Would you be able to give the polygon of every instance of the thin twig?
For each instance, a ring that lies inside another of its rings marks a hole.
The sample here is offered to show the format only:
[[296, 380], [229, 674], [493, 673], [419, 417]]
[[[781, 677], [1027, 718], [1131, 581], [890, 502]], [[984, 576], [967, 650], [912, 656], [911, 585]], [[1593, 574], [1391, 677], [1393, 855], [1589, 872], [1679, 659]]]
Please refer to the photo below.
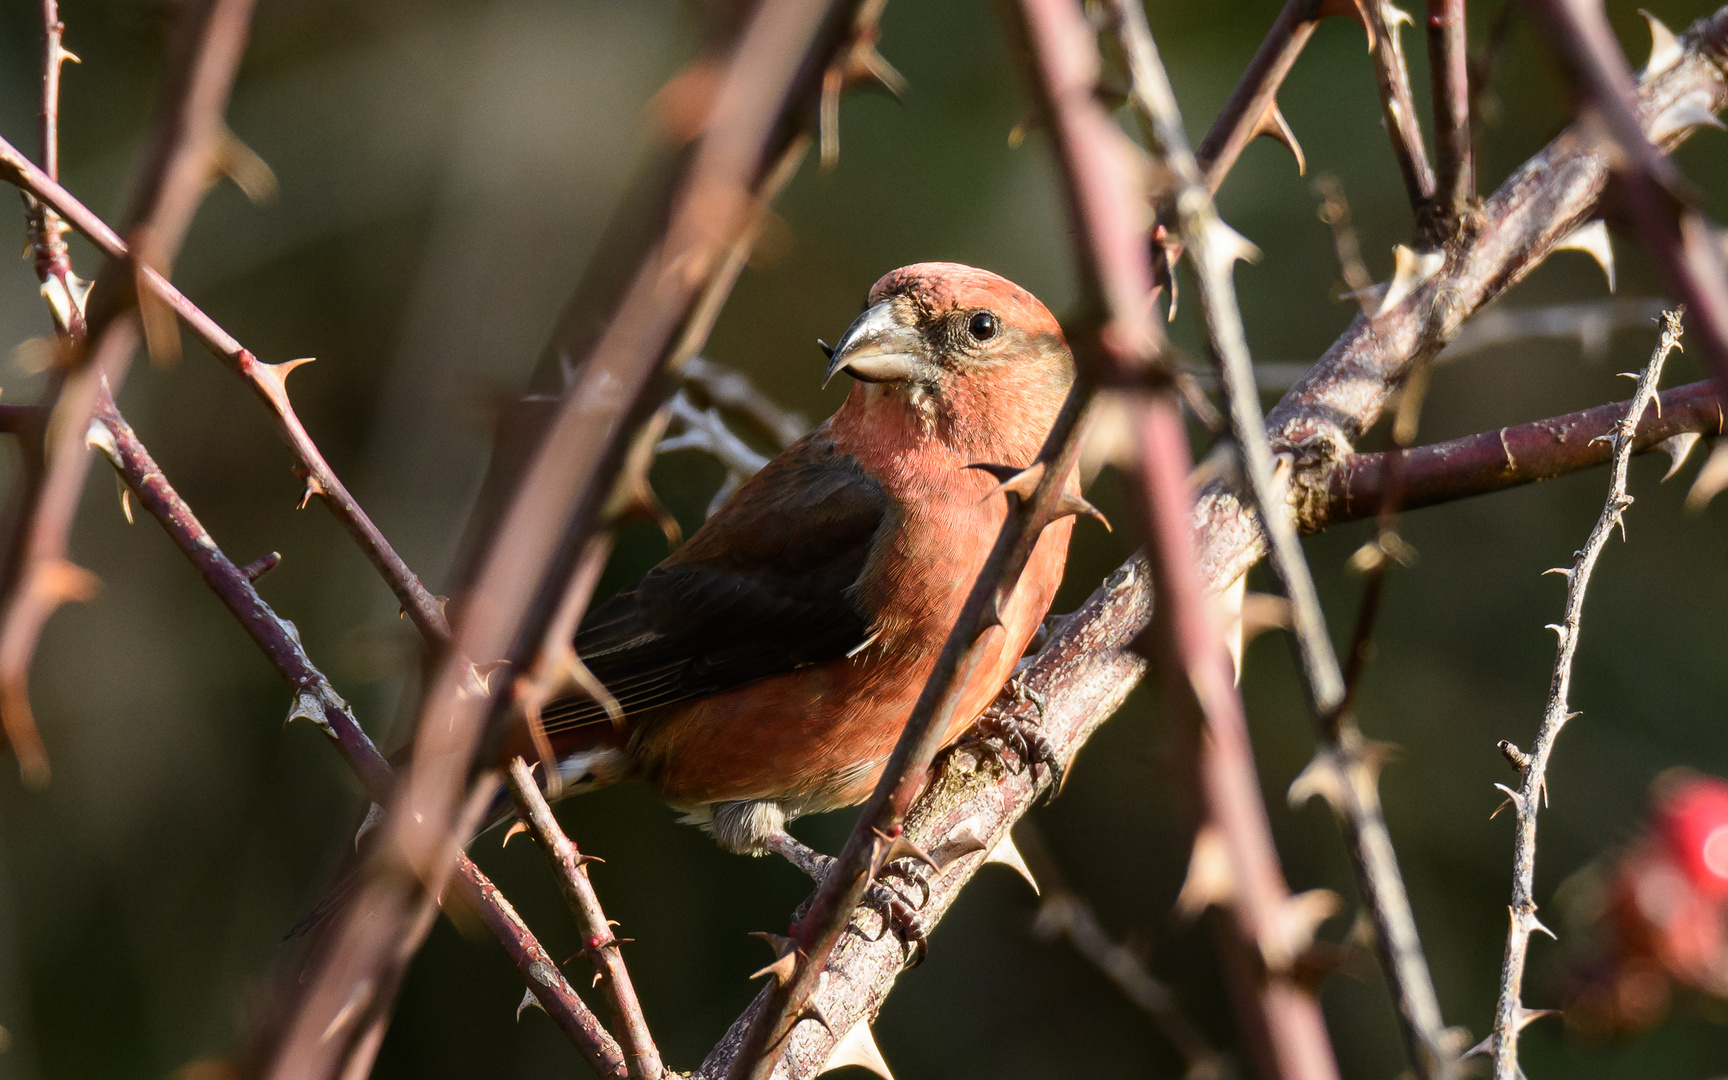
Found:
[[1147, 1014], [1185, 1061], [1185, 1080], [1224, 1080], [1229, 1071], [1222, 1055], [1211, 1046], [1183, 1009], [1173, 990], [1149, 971], [1140, 954], [1108, 936], [1090, 903], [1067, 884], [1036, 823], [1027, 820], [1017, 827], [1018, 847], [1040, 890], [1040, 900], [1032, 932], [1042, 940], [1066, 939], [1074, 950], [1116, 986], [1127, 999]]
[[[251, 579], [227, 557], [172, 486], [105, 391], [98, 400], [95, 418], [103, 435], [97, 442], [142, 505], [159, 523], [272, 664], [292, 686], [295, 696], [289, 719], [306, 718], [320, 727], [375, 801], [386, 802], [395, 783], [391, 768], [356, 720], [351, 709], [307, 655], [294, 624], [278, 616], [259, 595]], [[613, 1068], [622, 1075], [622, 1057], [595, 1020], [497, 890], [465, 856], [460, 857], [457, 879], [463, 895], [499, 937], [541, 1004], [604, 1076]]]
[[1437, 238], [1453, 236], [1475, 198], [1471, 106], [1465, 0], [1426, 0], [1427, 34], [1436, 134], [1436, 184], [1433, 215]]
[[1537, 920], [1534, 884], [1538, 816], [1546, 793], [1545, 773], [1558, 736], [1574, 714], [1570, 711], [1569, 692], [1587, 586], [1597, 561], [1616, 527], [1624, 531], [1624, 514], [1634, 501], [1627, 491], [1627, 474], [1640, 420], [1656, 396], [1662, 368], [1670, 352], [1679, 345], [1682, 330], [1679, 312], [1665, 315], [1661, 340], [1640, 377], [1627, 413], [1602, 440], [1612, 442], [1613, 458], [1608, 494], [1602, 512], [1570, 568], [1557, 570], [1568, 582], [1562, 622], [1550, 625], [1559, 638], [1548, 700], [1528, 758], [1521, 764], [1522, 781], [1517, 792], [1501, 784], [1515, 810], [1514, 874], [1510, 910], [1511, 915], [1493, 1030], [1479, 1049], [1493, 1053], [1495, 1080], [1514, 1080], [1522, 1075], [1517, 1058], [1519, 1034], [1528, 1023], [1546, 1012], [1526, 1009], [1521, 1000], [1521, 988], [1530, 936], [1537, 929], [1554, 936]]
[[1374, 297], [1376, 286], [1362, 257], [1359, 236], [1352, 223], [1349, 205], [1340, 180], [1334, 175], [1323, 173], [1314, 180], [1312, 187], [1321, 200], [1318, 216], [1332, 231], [1336, 257], [1342, 279], [1347, 288], [1346, 298], [1355, 299], [1365, 315], [1372, 318], [1375, 306]]
[[1321, 19], [1319, 0], [1287, 0], [1195, 155], [1206, 173], [1208, 189], [1215, 194], [1247, 143], [1265, 130], [1265, 120], [1277, 113], [1276, 94]]
[[[104, 379], [119, 385], [138, 340], [136, 268], [130, 260], [109, 259], [86, 298], [62, 259], [39, 254], [37, 263], [70, 364], [55, 371], [43, 399], [57, 415], [42, 482], [23, 485], [14, 500], [0, 557], [0, 717], [12, 739], [27, 781], [46, 782], [48, 761], [36, 736], [27, 683], [30, 664], [47, 620], [64, 601], [92, 596], [97, 581], [67, 559], [68, 540], [89, 463], [82, 441]], [[206, 183], [210, 144], [217, 131], [248, 34], [254, 0], [207, 0], [187, 6], [180, 19], [128, 225], [129, 234], [147, 239], [150, 263], [166, 266], [178, 249]], [[11, 149], [6, 167], [33, 164]], [[58, 114], [44, 107], [44, 123]]]
[[[462, 899], [480, 915], [482, 921], [502, 945], [523, 978], [534, 1003], [546, 1013], [602, 1080], [625, 1080], [627, 1067], [621, 1048], [577, 994], [561, 972], [555, 959], [546, 951], [495, 885], [478, 869], [466, 853], [457, 854], [454, 879]], [[349, 1075], [368, 1074], [367, 1048], [359, 1044], [349, 1060], [363, 1066]], [[380, 1009], [378, 1015], [386, 1020], [390, 1012]]]
[[1409, 76], [1401, 42], [1401, 27], [1411, 17], [1388, 0], [1356, 0], [1369, 40], [1385, 125], [1421, 235], [1432, 237], [1431, 219], [1435, 188], [1435, 176], [1429, 163], [1421, 129], [1415, 113]]
[[1375, 779], [1359, 735], [1339, 720], [1346, 687], [1298, 536], [1275, 478], [1276, 464], [1266, 434], [1244, 330], [1234, 291], [1230, 268], [1246, 244], [1220, 220], [1188, 147], [1173, 92], [1139, 5], [1118, 0], [1115, 7], [1132, 74], [1132, 100], [1149, 115], [1158, 151], [1175, 179], [1176, 218], [1181, 239], [1192, 257], [1203, 311], [1228, 400], [1234, 439], [1269, 541], [1272, 564], [1291, 603], [1296, 650], [1322, 746], [1315, 761], [1336, 774], [1334, 804], [1344, 822], [1359, 886], [1378, 931], [1382, 960], [1397, 1006], [1411, 1063], [1422, 1080], [1448, 1073], [1455, 1051], [1447, 1046], [1442, 1016], [1375, 789]]
[[557, 822], [527, 763], [517, 756], [507, 767], [506, 782], [520, 817], [556, 873], [560, 888], [578, 923], [585, 952], [611, 1005], [631, 1078], [656, 1080], [665, 1072], [621, 954], [619, 939], [614, 935], [585, 869], [594, 858], [581, 855]]
[[[51, 305], [61, 360], [65, 360], [71, 344], [85, 340], [85, 313], [75, 300], [86, 287], [74, 274], [66, 248], [66, 225], [41, 203], [24, 194], [24, 213], [38, 282], [51, 295], [66, 297], [66, 305]], [[10, 703], [0, 699], [0, 722], [25, 782], [37, 787], [48, 782], [48, 752], [29, 707], [28, 656], [6, 662], [29, 649], [28, 634], [14, 634], [12, 648], [5, 647], [5, 634], [0, 634], [0, 683]], [[60, 169], [60, 65], [68, 55], [60, 43], [64, 30], [56, 0], [42, 0], [43, 52], [41, 59], [41, 106], [38, 130], [42, 168], [53, 177]], [[13, 495], [9, 518], [15, 543], [29, 543], [22, 531], [29, 528], [29, 516], [40, 509], [47, 463], [43, 443], [48, 436], [47, 419], [21, 431], [24, 467]], [[0, 568], [0, 581], [16, 581], [17, 575], [26, 575], [25, 586], [56, 580], [35, 572], [35, 566], [12, 563]], [[79, 581], [74, 568], [65, 558], [63, 543], [56, 566], [63, 581]], [[62, 376], [56, 371], [50, 380], [50, 400], [58, 393]], [[55, 600], [51, 597], [28, 607], [49, 607]], [[13, 560], [29, 553], [10, 551]]]
[[[43, 40], [42, 86], [38, 128], [39, 152], [43, 173], [52, 178], [58, 178], [59, 148], [58, 118], [62, 67], [66, 59], [77, 59], [63, 46], [64, 26], [59, 17], [57, 0], [42, 0]], [[54, 212], [27, 196], [26, 201], [29, 232], [37, 276], [43, 282], [56, 281], [67, 296], [75, 295], [64, 237], [65, 226]], [[83, 315], [69, 311], [69, 318], [81, 321]], [[60, 328], [69, 333], [70, 326]]]
[[[430, 644], [446, 641], [449, 631], [441, 600], [431, 594], [396, 552], [332, 470], [299, 419], [286, 393], [286, 375], [306, 360], [295, 360], [280, 364], [265, 364], [151, 266], [142, 266], [137, 278], [199, 338], [209, 351], [249, 384], [270, 412], [279, 433], [305, 477], [307, 494], [320, 496], [353, 537], [403, 605], [403, 609]], [[124, 262], [132, 256], [126, 242], [89, 209], [0, 138], [0, 166], [5, 178], [60, 214], [112, 262]]]

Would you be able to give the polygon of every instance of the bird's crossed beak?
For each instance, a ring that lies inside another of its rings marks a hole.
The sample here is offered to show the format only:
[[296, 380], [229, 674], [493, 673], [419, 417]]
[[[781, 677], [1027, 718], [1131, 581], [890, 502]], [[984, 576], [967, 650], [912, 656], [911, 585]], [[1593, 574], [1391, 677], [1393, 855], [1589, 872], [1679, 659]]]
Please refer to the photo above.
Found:
[[847, 329], [831, 352], [824, 385], [842, 370], [861, 381], [873, 383], [926, 381], [936, 372], [921, 333], [898, 320], [891, 301], [884, 301], [867, 309]]

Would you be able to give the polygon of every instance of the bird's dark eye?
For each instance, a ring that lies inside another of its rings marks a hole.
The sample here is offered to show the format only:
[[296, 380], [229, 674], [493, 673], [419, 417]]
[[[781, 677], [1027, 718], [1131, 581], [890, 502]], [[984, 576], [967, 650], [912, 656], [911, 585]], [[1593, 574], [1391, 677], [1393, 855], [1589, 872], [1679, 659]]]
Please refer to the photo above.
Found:
[[987, 311], [981, 311], [976, 313], [971, 317], [968, 328], [973, 338], [979, 341], [987, 341], [996, 336], [998, 329], [997, 321], [994, 315]]

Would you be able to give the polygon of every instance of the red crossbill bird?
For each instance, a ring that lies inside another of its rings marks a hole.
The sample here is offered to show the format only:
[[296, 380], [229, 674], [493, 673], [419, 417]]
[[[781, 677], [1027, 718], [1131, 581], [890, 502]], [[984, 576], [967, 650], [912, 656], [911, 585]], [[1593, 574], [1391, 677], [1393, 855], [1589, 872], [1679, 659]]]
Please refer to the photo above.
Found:
[[[894, 270], [873, 285], [864, 309], [831, 350], [827, 376], [845, 373], [856, 381], [838, 411], [754, 475], [683, 544], [637, 583], [591, 611], [576, 634], [576, 652], [623, 710], [617, 725], [593, 699], [571, 697], [548, 705], [541, 717], [568, 792], [638, 778], [733, 852], [784, 854], [814, 874], [827, 862], [786, 835], [785, 823], [800, 815], [860, 804], [872, 791], [1009, 511], [1008, 496], [984, 465], [1032, 465], [1074, 381], [1074, 362], [1056, 320], [1034, 296], [995, 274], [958, 264], [926, 263]], [[968, 685], [944, 742], [959, 739], [1002, 688], [1040, 625], [1061, 580], [1073, 521], [1069, 516], [1048, 525], [987, 643], [988, 656]]]

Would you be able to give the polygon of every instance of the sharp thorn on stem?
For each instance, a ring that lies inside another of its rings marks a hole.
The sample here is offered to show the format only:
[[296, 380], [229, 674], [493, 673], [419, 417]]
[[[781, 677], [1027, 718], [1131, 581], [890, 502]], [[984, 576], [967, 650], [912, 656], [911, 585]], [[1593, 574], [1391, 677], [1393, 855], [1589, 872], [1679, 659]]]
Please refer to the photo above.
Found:
[[1616, 289], [1616, 265], [1606, 221], [1602, 219], [1595, 219], [1578, 227], [1554, 245], [1553, 251], [1573, 250], [1588, 254], [1596, 261], [1605, 275], [1608, 291], [1612, 294]]

